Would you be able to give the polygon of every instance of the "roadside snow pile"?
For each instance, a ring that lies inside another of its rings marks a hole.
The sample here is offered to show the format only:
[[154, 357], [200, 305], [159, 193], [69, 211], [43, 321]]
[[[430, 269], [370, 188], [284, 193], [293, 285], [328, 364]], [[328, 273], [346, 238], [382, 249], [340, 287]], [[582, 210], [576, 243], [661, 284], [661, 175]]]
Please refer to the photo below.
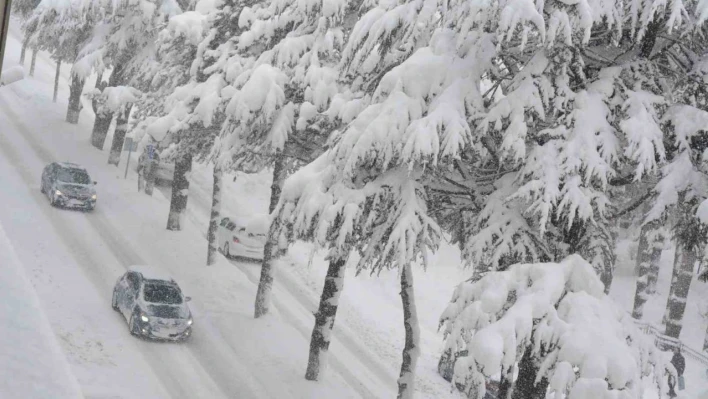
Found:
[[492, 272], [475, 282], [468, 281], [459, 285], [441, 319], [446, 338], [445, 350], [455, 354], [467, 350], [469, 354], [456, 359], [453, 382], [465, 387], [472, 398], [485, 396], [485, 382], [501, 371], [503, 379], [512, 380], [515, 367], [519, 370], [516, 387], [531, 397], [533, 391], [546, 389], [571, 398], [642, 398], [643, 377], [653, 378], [655, 391], [664, 391], [666, 365], [660, 352], [634, 325], [631, 319], [604, 294], [604, 287], [590, 264], [577, 255], [573, 255], [558, 263], [522, 264], [513, 266], [503, 272]]
[[48, 320], [42, 310], [39, 300], [18, 259], [2, 226], [0, 226], [0, 264], [2, 268], [0, 275], [0, 333], [3, 343], [0, 347], [0, 398], [83, 398], [80, 387], [70, 368], [55, 337]]

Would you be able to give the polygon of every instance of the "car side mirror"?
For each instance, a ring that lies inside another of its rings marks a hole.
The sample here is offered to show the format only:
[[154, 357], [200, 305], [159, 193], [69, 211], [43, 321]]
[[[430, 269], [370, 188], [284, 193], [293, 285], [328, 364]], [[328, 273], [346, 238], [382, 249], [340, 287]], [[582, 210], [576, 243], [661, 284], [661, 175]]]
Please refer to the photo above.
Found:
[[185, 297], [185, 302], [190, 302], [192, 298], [190, 296], [186, 296], [188, 297]]
[[97, 182], [95, 181], [93, 181], [93, 185], [97, 185]]

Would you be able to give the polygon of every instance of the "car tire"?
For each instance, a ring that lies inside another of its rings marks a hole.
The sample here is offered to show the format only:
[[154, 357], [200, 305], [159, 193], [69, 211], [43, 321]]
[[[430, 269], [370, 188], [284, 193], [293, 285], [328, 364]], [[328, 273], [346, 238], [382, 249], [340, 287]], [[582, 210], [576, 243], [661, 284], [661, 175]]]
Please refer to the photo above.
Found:
[[117, 302], [116, 293], [115, 289], [113, 290], [112, 299], [112, 303], [111, 301], [112, 308], [113, 310], [118, 312], [119, 310]]
[[223, 255], [228, 259], [230, 259], [229, 243], [227, 242], [226, 241], [222, 250]]

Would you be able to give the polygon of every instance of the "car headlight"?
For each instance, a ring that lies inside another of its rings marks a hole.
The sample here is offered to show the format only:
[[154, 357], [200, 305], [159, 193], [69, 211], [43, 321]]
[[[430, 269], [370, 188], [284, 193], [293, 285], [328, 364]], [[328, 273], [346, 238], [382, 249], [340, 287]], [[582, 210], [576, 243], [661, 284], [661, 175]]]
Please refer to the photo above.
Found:
[[149, 317], [145, 314], [143, 312], [140, 317], [143, 322], [147, 322], [149, 321]]
[[97, 195], [95, 194], [94, 193], [91, 197], [91, 199], [95, 201], [97, 199]]
[[60, 196], [64, 195], [63, 194], [60, 190], [56, 190], [55, 193], [55, 195]]
[[190, 317], [187, 322], [187, 325], [190, 326], [193, 324], [193, 319]]

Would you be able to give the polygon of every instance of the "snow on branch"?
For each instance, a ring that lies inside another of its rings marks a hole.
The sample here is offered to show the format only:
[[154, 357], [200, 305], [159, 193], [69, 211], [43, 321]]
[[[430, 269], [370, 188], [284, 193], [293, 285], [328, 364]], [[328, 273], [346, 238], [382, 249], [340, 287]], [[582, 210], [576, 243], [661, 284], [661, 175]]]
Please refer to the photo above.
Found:
[[446, 339], [445, 349], [457, 353], [466, 350], [468, 354], [456, 359], [454, 380], [481, 399], [485, 393], [485, 381], [501, 372], [503, 377], [512, 378], [510, 372], [520, 361], [525, 352], [529, 349], [536, 373], [536, 384], [544, 378], [548, 383], [549, 392], [569, 398], [589, 398], [612, 397], [641, 398], [642, 378], [653, 378], [658, 390], [664, 383], [665, 365], [653, 343], [638, 330], [628, 315], [617, 307], [603, 292], [603, 285], [590, 265], [579, 256], [573, 255], [558, 263], [518, 264], [510, 267], [507, 271], [490, 273], [477, 281], [461, 283], [455, 290], [451, 302], [440, 318]]

